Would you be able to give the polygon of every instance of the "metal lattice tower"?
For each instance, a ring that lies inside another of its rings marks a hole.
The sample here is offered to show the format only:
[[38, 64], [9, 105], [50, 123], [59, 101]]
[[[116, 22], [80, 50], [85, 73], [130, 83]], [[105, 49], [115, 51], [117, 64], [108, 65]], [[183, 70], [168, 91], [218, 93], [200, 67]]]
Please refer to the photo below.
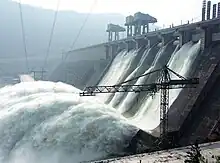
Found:
[[161, 121], [160, 130], [160, 138], [162, 138], [162, 143], [166, 142], [167, 138], [168, 128], [168, 116], [167, 112], [169, 108], [169, 86], [168, 82], [171, 80], [167, 69], [165, 67], [162, 71], [161, 76], [161, 91], [160, 108], [160, 123]]

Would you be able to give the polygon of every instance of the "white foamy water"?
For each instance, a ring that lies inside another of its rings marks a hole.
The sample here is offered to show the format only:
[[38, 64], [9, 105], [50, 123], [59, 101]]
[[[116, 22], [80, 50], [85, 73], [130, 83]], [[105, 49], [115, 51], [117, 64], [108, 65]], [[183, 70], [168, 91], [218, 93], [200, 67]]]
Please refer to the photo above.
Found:
[[[127, 112], [131, 107], [132, 106], [133, 106], [136, 101], [137, 103], [138, 93], [131, 92], [130, 91], [125, 99], [119, 107], [119, 111], [122, 113]], [[156, 69], [156, 65], [158, 60], [164, 52], [164, 51], [166, 47], [167, 46], [165, 46], [161, 48], [156, 55], [152, 63], [152, 65], [142, 74], [146, 74], [150, 72], [155, 69]], [[140, 85], [146, 83], [146, 81], [148, 77], [149, 76], [145, 76], [140, 78], [136, 81], [135, 85]]]
[[[126, 113], [126, 115], [129, 115], [129, 121], [133, 124], [142, 129], [149, 132], [155, 128], [159, 125], [160, 97], [160, 92], [153, 96], [153, 97], [146, 93], [142, 92], [142, 97], [141, 101], [138, 101], [140, 97], [138, 93], [131, 92], [129, 93], [116, 93], [113, 98], [108, 105], [115, 106], [120, 100], [120, 104], [116, 108], [121, 114]], [[179, 45], [175, 48], [167, 64], [170, 69], [183, 76], [187, 76], [194, 61], [200, 50], [200, 42], [193, 44], [192, 42], [188, 42], [179, 49]], [[146, 74], [152, 71], [161, 68], [163, 65], [159, 62], [163, 62], [164, 58], [164, 54], [165, 54], [168, 44], [159, 50], [154, 59], [150, 67], [145, 70], [143, 74]], [[146, 76], [139, 78], [136, 82], [132, 83], [136, 85], [147, 84], [153, 83], [157, 81], [160, 75], [161, 74], [153, 74], [155, 75]], [[120, 59], [118, 60], [116, 56], [116, 62], [111, 67], [108, 72], [109, 75], [117, 69], [117, 73], [120, 74], [122, 73], [119, 65], [124, 65], [124, 67], [128, 67], [126, 61]], [[143, 58], [147, 56], [148, 51], [146, 51], [143, 56], [140, 60], [138, 65], [128, 76], [125, 81], [130, 79], [141, 74], [138, 74], [139, 70], [143, 67]], [[178, 96], [182, 89], [177, 89], [175, 90], [170, 90], [169, 102], [170, 106], [175, 100]], [[114, 85], [118, 83], [117, 80], [113, 80], [109, 77], [104, 77], [105, 85]], [[132, 60], [134, 55], [127, 55], [127, 60]], [[126, 74], [126, 70], [122, 67], [123, 74]], [[171, 74], [172, 80], [177, 78]], [[112, 78], [114, 78], [114, 74], [112, 74]], [[98, 84], [103, 86], [103, 83]], [[119, 57], [122, 56], [120, 52]], [[130, 109], [132, 110], [130, 115]], [[133, 54], [133, 52], [129, 53]], [[137, 105], [137, 103], [141, 103]]]
[[33, 82], [35, 80], [29, 75], [20, 75], [19, 77], [21, 82]]
[[[131, 65], [132, 60], [134, 59], [137, 54], [137, 51], [135, 50], [131, 50], [133, 51], [127, 52], [126, 50], [121, 52], [117, 55], [112, 63], [112, 65], [102, 79], [99, 84], [100, 85], [113, 85], [116, 83], [117, 83], [121, 82], [124, 77], [125, 74], [128, 70]], [[106, 95], [102, 95], [98, 97], [102, 99], [102, 101], [106, 102], [111, 95], [109, 94], [104, 94]]]
[[[136, 68], [125, 78], [125, 82], [126, 81], [130, 80], [136, 76], [143, 74], [140, 72], [144, 71], [143, 68], [147, 66], [145, 65], [144, 64], [144, 63], [149, 54], [149, 53], [151, 49], [147, 49], [144, 53], [140, 60], [140, 61]], [[110, 103], [111, 106], [115, 107], [115, 105], [121, 101], [123, 97], [126, 93], [115, 93], [114, 97], [113, 98]], [[129, 83], [125, 83], [124, 85], [132, 84], [132, 82], [127, 82]], [[123, 61], [124, 60], [120, 61], [123, 62]], [[114, 84], [116, 84], [115, 82]]]
[[[155, 128], [159, 125], [160, 119], [160, 92], [159, 92], [155, 94], [157, 95], [151, 96], [146, 96], [146, 97], [137, 112], [136, 115], [130, 118], [133, 124], [146, 131], [149, 131]], [[200, 42], [196, 43], [198, 44], [192, 44], [194, 43], [190, 42], [181, 47], [177, 52], [173, 53], [168, 63], [168, 67], [177, 73], [183, 76], [187, 76], [194, 61], [200, 50]], [[174, 101], [178, 96], [182, 89], [178, 89], [174, 90], [170, 90], [169, 97], [169, 106], [171, 106]], [[170, 79], [177, 79], [177, 77], [172, 74]]]
[[[68, 163], [72, 162], [77, 163], [81, 161], [87, 161], [102, 158], [106, 158], [112, 155], [122, 154], [132, 138], [140, 128], [148, 132], [158, 126], [159, 122], [159, 104], [160, 98], [159, 93], [152, 98], [147, 93], [142, 94], [143, 100], [137, 105], [135, 105], [138, 98], [137, 94], [129, 93], [110, 95], [98, 95], [95, 97], [79, 97], [80, 90], [67, 84], [28, 80], [30, 81], [4, 87], [0, 89], [0, 157], [0, 163], [46, 163], [50, 162], [57, 163], [63, 162]], [[147, 49], [139, 59], [138, 52], [134, 50], [129, 52], [123, 51], [116, 56], [109, 69], [98, 85], [113, 85], [161, 67], [160, 61], [164, 59], [166, 48], [164, 45], [155, 56], [151, 65], [145, 65], [145, 61], [148, 56], [151, 49]], [[196, 44], [189, 42], [179, 49], [176, 47], [168, 62], [168, 67], [183, 76], [187, 76], [191, 66], [199, 52], [200, 48], [200, 42]], [[157, 81], [159, 76], [156, 75], [148, 77], [144, 77], [130, 83], [133, 84], [140, 84], [151, 83]], [[181, 89], [170, 91], [170, 106], [179, 94]], [[124, 113], [130, 113], [130, 109], [134, 109], [136, 114], [130, 114], [130, 118], [123, 117]], [[115, 109], [111, 106], [117, 106]]]
[[96, 98], [92, 97], [90, 98], [78, 97], [79, 90], [71, 86], [62, 83], [58, 83], [38, 81], [39, 82], [27, 82], [5, 87], [0, 89], [0, 138], [0, 163], [36, 163], [40, 162], [46, 163], [50, 162], [57, 163], [62, 162], [69, 163], [104, 158], [110, 155], [122, 153], [124, 148], [128, 145], [129, 141], [136, 133], [137, 129], [128, 124], [126, 120], [114, 109], [102, 103]]

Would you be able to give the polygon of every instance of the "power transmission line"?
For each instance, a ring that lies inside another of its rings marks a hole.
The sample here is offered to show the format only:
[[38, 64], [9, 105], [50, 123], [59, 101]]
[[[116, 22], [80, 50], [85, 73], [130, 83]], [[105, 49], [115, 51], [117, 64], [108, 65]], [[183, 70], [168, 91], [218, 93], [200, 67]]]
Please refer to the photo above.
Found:
[[25, 55], [26, 65], [27, 71], [29, 72], [28, 56], [27, 52], [27, 48], [25, 34], [24, 22], [23, 18], [23, 14], [22, 9], [21, 0], [19, 0], [19, 4], [20, 16], [21, 25], [22, 31], [22, 36], [24, 48]]
[[[86, 16], [85, 20], [83, 21], [82, 25], [79, 30], [76, 36], [71, 45], [70, 49], [73, 49], [80, 36], [82, 31], [88, 20], [90, 15], [91, 15], [92, 12], [94, 7], [96, 4], [98, 0], [94, 0], [93, 4], [92, 4], [90, 9], [87, 15]], [[64, 69], [64, 74], [65, 82], [67, 82], [67, 66], [68, 65], [64, 64], [68, 56], [68, 54], [67, 54], [63, 57], [62, 58], [63, 65], [65, 65], [63, 69]]]
[[80, 36], [81, 33], [89, 18], [89, 17], [91, 14], [95, 5], [96, 5], [97, 1], [98, 0], [94, 0], [94, 1], [90, 9], [90, 10], [87, 15], [80, 29], [79, 30], [79, 31], [71, 46], [71, 49], [73, 49]]
[[57, 5], [54, 17], [54, 21], [53, 22], [51, 31], [49, 41], [48, 47], [46, 53], [45, 59], [44, 62], [43, 67], [44, 69], [47, 63], [47, 60], [50, 52], [51, 44], [53, 39], [54, 31], [56, 23], [58, 12], [60, 4], [60, 0], [58, 0], [57, 3]]

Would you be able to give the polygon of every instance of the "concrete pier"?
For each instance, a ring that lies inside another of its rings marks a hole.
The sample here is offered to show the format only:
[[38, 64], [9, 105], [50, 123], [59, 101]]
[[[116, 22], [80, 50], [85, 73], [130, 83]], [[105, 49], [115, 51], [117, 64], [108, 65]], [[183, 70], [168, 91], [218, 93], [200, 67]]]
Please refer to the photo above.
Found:
[[149, 46], [149, 39], [145, 38], [140, 39], [136, 38], [135, 41], [136, 45], [135, 48], [138, 49], [142, 47], [146, 47]]
[[[126, 17], [126, 21], [125, 26], [127, 26], [127, 37], [136, 36], [148, 33], [149, 31], [149, 24], [152, 23], [156, 23], [157, 21], [157, 19], [152, 16], [148, 14], [140, 13], [142, 12], [138, 12], [133, 15], [135, 16], [129, 15], [131, 16]], [[133, 30], [134, 28], [134, 32]]]
[[105, 44], [106, 52], [106, 57], [107, 61], [109, 58], [110, 60], [114, 58], [118, 52], [119, 46], [119, 44], [107, 44], [106, 46]]
[[[118, 25], [113, 24], [109, 23], [111, 24], [108, 24], [106, 32], [108, 32], [108, 41], [119, 40], [120, 36], [119, 38], [119, 33], [124, 32], [125, 32], [125, 28], [122, 27]], [[113, 36], [114, 33], [114, 38]]]

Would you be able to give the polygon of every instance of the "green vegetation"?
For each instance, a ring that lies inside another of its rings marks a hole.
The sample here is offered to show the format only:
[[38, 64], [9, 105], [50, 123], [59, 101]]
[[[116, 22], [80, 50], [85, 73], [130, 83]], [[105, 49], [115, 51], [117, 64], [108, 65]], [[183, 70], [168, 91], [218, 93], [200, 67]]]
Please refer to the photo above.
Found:
[[205, 158], [201, 155], [201, 150], [198, 144], [199, 143], [195, 143], [195, 144], [191, 146], [191, 151], [188, 151], [187, 154], [188, 159], [184, 161], [186, 162], [184, 163], [204, 163], [206, 162]]
[[216, 163], [220, 163], [220, 156], [215, 156], [216, 162]]
[[[198, 143], [194, 143], [196, 144], [192, 145], [190, 151], [187, 152], [187, 159], [183, 162], [188, 163], [208, 163], [208, 160], [203, 156], [202, 156], [200, 147], [199, 147]], [[216, 163], [220, 163], [220, 156], [214, 156], [214, 155], [211, 157], [216, 159]]]

